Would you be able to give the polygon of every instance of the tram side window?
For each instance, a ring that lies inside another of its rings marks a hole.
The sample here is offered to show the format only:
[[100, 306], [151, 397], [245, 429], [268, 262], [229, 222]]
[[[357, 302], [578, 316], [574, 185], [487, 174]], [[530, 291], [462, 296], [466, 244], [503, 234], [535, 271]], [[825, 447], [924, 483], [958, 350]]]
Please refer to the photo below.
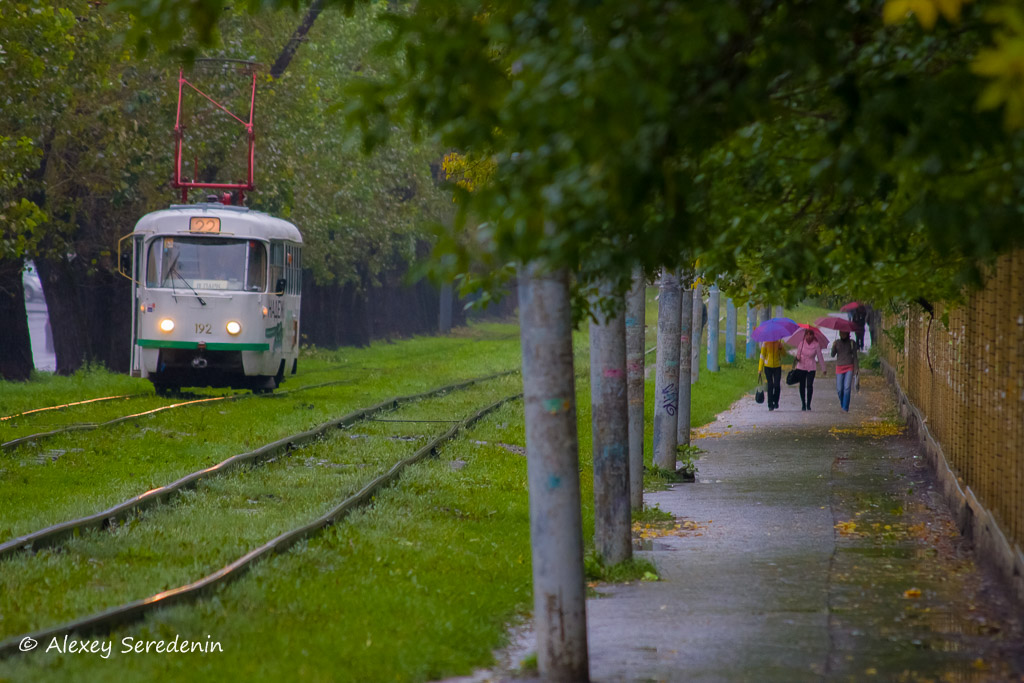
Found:
[[262, 292], [266, 290], [267, 259], [266, 249], [263, 243], [255, 240], [250, 240], [249, 245], [247, 271], [246, 291], [253, 292]]
[[285, 276], [287, 280], [287, 293], [292, 294], [301, 294], [302, 273], [301, 268], [301, 247], [293, 245], [289, 245], [285, 247], [286, 251], [285, 264]]
[[280, 278], [286, 277], [284, 271], [285, 249], [283, 244], [278, 242], [272, 242], [270, 249], [270, 277], [269, 281], [271, 286], [276, 289], [276, 284]]

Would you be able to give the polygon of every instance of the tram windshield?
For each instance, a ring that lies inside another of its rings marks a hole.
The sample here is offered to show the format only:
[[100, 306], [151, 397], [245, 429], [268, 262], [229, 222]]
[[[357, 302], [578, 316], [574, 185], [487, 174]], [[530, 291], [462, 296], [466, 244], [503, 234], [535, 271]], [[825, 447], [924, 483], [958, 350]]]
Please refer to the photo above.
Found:
[[147, 256], [146, 278], [147, 286], [170, 288], [181, 287], [199, 290], [219, 290], [261, 292], [266, 290], [267, 257], [265, 245], [261, 241], [206, 237], [173, 237], [166, 236], [153, 239], [150, 243]]

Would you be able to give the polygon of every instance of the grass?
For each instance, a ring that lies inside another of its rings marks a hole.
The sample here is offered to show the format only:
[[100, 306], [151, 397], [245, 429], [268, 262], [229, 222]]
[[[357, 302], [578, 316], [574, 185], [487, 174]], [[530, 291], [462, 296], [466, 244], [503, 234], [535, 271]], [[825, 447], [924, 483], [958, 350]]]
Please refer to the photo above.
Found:
[[[301, 362], [306, 370], [288, 383], [293, 387], [336, 379], [350, 379], [352, 383], [309, 390], [277, 398], [248, 397], [234, 402], [198, 404], [92, 432], [69, 433], [0, 453], [0, 499], [8, 503], [0, 508], [0, 541], [67, 519], [91, 513], [229, 457], [395, 395], [414, 393], [462, 379], [519, 366], [518, 339], [509, 337], [509, 325], [504, 328], [477, 330], [462, 337], [415, 340], [391, 345], [380, 344], [366, 349], [346, 349]], [[86, 386], [83, 395], [105, 395], [107, 378], [101, 375], [93, 386]], [[87, 415], [76, 414], [76, 421], [93, 421], [96, 411], [112, 409], [86, 406]], [[117, 408], [123, 415], [128, 402]]]
[[588, 552], [584, 558], [585, 574], [587, 580], [606, 583], [620, 583], [641, 580], [653, 581], [658, 579], [657, 569], [648, 559], [634, 557], [626, 561], [613, 565], [606, 565], [595, 552]]
[[[411, 469], [368, 508], [289, 552], [260, 562], [250, 574], [195, 605], [172, 607], [111, 635], [115, 652], [109, 659], [44, 652], [0, 662], [0, 680], [63, 680], [290, 679], [320, 681], [424, 680], [465, 673], [490, 661], [492, 650], [504, 642], [506, 623], [532, 606], [526, 459], [516, 451], [525, 445], [522, 405], [506, 405], [432, 459]], [[249, 399], [184, 408], [106, 430], [60, 437], [0, 454], [0, 500], [0, 540], [108, 505], [233, 454], [395, 394], [412, 393], [458, 379], [518, 366], [518, 332], [514, 325], [487, 323], [448, 336], [334, 351], [309, 349], [300, 360], [301, 374], [284, 387], [345, 378], [352, 382], [275, 399]], [[278, 533], [316, 516], [444, 424], [366, 423], [262, 467], [219, 478], [113, 532], [85, 534], [61, 549], [13, 558], [0, 566], [0, 633], [7, 636], [141, 596], [196, 578]], [[752, 387], [757, 365], [743, 359], [726, 366], [718, 373], [703, 371], [693, 393], [693, 427], [706, 423]], [[586, 333], [574, 337], [584, 539], [593, 535], [593, 493]], [[388, 417], [409, 419], [441, 413], [453, 420], [515, 386], [516, 378], [458, 392]], [[119, 655], [120, 638], [169, 639], [220, 641], [224, 651], [205, 655]], [[7, 413], [60, 400], [56, 393], [27, 391], [6, 403]], [[99, 373], [87, 376], [77, 397], [109, 393], [120, 378]], [[644, 578], [654, 567], [635, 563], [601, 570], [608, 579]], [[62, 418], [94, 422], [110, 405], [67, 409]], [[652, 408], [653, 373], [648, 383], [648, 419]], [[657, 323], [648, 322], [649, 340]]]

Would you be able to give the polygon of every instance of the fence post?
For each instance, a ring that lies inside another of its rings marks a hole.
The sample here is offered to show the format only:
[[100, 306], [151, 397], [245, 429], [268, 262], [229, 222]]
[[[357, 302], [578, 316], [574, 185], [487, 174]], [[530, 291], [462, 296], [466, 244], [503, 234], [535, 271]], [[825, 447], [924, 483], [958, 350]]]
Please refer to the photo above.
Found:
[[585, 593], [572, 342], [572, 316], [567, 272], [542, 273], [532, 264], [519, 268], [518, 293], [519, 297], [529, 494], [534, 601], [534, 619], [539, 673], [544, 680], [589, 681], [585, 603]]
[[633, 275], [633, 286], [627, 295], [625, 320], [628, 410], [630, 506], [635, 510], [642, 510], [643, 506], [644, 415], [645, 389], [645, 301], [646, 281], [642, 270], [638, 269]]
[[675, 470], [676, 452], [679, 364], [679, 343], [680, 335], [679, 320], [681, 301], [679, 282], [675, 270], [663, 269], [661, 276], [657, 340], [657, 355], [653, 433], [653, 462], [657, 467], [671, 471]]

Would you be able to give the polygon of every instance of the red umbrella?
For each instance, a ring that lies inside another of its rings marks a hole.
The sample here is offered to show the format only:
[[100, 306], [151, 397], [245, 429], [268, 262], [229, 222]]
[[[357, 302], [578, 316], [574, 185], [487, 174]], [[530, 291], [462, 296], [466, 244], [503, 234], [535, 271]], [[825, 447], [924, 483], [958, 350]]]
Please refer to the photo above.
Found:
[[825, 316], [816, 321], [817, 326], [824, 328], [832, 329], [841, 332], [854, 332], [856, 327], [852, 322], [845, 318], [841, 318], [832, 316]]
[[840, 312], [848, 312], [854, 310], [862, 305], [859, 301], [852, 301], [839, 308]]
[[824, 334], [815, 326], [807, 324], [799, 324], [799, 329], [786, 339], [787, 344], [791, 346], [798, 346], [800, 342], [804, 337], [807, 330], [813, 331], [816, 340], [823, 349], [827, 347], [828, 341]]

